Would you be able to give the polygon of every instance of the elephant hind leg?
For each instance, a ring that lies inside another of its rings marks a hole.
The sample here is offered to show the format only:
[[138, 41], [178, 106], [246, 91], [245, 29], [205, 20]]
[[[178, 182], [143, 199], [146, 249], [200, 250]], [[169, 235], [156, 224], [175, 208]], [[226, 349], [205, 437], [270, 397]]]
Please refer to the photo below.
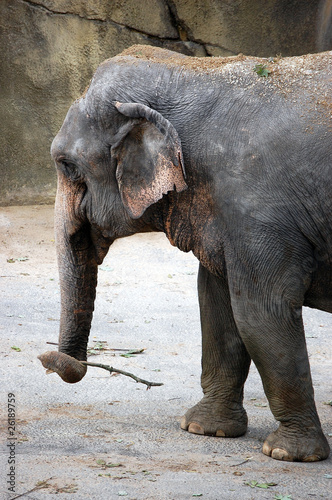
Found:
[[186, 413], [181, 422], [181, 428], [193, 433], [223, 437], [236, 437], [244, 434], [247, 429], [247, 416], [243, 406], [243, 387], [248, 374], [250, 363], [250, 358], [240, 337], [234, 320], [227, 283], [225, 279], [213, 275], [200, 264], [198, 279], [198, 289], [200, 308], [202, 335], [202, 370], [201, 383], [204, 395], [203, 399]]
[[[270, 274], [274, 277], [274, 282], [261, 279], [246, 286], [249, 282], [243, 279], [243, 272], [236, 282], [242, 283], [241, 294], [236, 293], [237, 287], [232, 288], [232, 305], [238, 329], [247, 349], [261, 376], [266, 396], [275, 419], [280, 422], [279, 428], [268, 436], [263, 446], [263, 452], [272, 458], [288, 461], [314, 461], [326, 459], [330, 449], [322, 430], [316, 408], [303, 326], [301, 301], [303, 296], [300, 284], [305, 282], [295, 265], [289, 272], [290, 279], [275, 272]], [[284, 290], [285, 282], [289, 286]], [[276, 280], [281, 275], [283, 279]]]

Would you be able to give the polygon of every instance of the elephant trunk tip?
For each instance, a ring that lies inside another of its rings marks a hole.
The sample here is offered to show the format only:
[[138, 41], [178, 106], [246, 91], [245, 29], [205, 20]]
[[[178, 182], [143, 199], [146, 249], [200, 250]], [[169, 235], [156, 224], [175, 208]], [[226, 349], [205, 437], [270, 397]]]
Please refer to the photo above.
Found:
[[80, 361], [64, 353], [55, 351], [49, 351], [42, 354], [37, 357], [41, 362], [43, 366], [47, 371], [47, 373], [56, 372], [65, 382], [70, 383], [74, 383], [78, 382], [85, 376], [87, 369]]

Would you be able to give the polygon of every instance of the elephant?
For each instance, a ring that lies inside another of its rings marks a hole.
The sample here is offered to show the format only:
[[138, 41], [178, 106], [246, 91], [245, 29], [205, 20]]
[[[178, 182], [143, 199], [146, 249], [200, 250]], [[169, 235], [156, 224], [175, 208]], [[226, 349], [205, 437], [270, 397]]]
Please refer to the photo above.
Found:
[[332, 229], [331, 52], [270, 60], [241, 55], [222, 58], [195, 58], [151, 46], [134, 46], [100, 64], [84, 94], [72, 104], [51, 148], [57, 171], [58, 183], [55, 207], [55, 230], [61, 293], [61, 314], [58, 350], [40, 355], [43, 366], [58, 373], [65, 382], [74, 383], [82, 379], [86, 371], [87, 346], [94, 306], [98, 269], [114, 240], [140, 232], [164, 232], [172, 245], [185, 252], [193, 252], [199, 261], [198, 292], [202, 340], [202, 399], [182, 417], [181, 428], [192, 433], [223, 437], [237, 437], [246, 433], [248, 422], [243, 392], [251, 361], [256, 365], [273, 415], [279, 427], [265, 439], [262, 450], [264, 454], [280, 460], [309, 462], [326, 459], [330, 452], [316, 409], [302, 316], [303, 305], [332, 313]]

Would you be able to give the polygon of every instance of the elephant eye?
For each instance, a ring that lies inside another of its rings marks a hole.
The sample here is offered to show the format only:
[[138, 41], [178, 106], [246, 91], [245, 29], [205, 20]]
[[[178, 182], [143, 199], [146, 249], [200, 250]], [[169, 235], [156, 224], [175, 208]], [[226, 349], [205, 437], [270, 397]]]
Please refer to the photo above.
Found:
[[62, 161], [58, 163], [59, 167], [66, 176], [73, 181], [78, 181], [82, 179], [82, 176], [77, 166], [77, 165], [72, 162], [65, 160], [60, 160]]

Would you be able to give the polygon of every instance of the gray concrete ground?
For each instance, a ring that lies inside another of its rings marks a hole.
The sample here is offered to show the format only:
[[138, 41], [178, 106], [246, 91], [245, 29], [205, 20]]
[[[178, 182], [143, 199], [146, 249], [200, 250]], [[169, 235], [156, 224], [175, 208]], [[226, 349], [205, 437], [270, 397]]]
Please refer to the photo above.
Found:
[[[200, 331], [196, 287], [197, 261], [191, 254], [186, 255], [171, 247], [162, 234], [138, 235], [116, 242], [100, 268], [98, 292], [90, 346], [102, 341], [107, 349], [145, 349], [143, 353], [130, 357], [121, 356], [125, 351], [104, 350], [98, 355], [90, 356], [88, 360], [112, 365], [149, 380], [164, 382], [163, 386], [149, 389], [122, 375], [110, 377], [105, 370], [89, 367], [87, 376], [79, 384], [67, 385], [55, 374], [47, 376], [36, 355], [57, 348], [46, 343], [57, 342], [59, 319], [59, 290], [53, 234], [53, 208], [48, 206], [0, 208], [0, 330], [1, 382], [0, 400], [1, 422], [0, 498], [50, 499], [54, 497], [68, 499], [148, 499], [175, 500], [199, 497], [210, 500], [229, 499], [291, 499], [332, 498], [332, 479], [331, 460], [310, 464], [279, 462], [264, 456], [261, 451], [263, 440], [276, 426], [270, 411], [255, 367], [251, 368], [245, 391], [245, 405], [249, 418], [249, 429], [245, 437], [228, 439], [197, 436], [181, 431], [179, 421], [184, 411], [200, 399]], [[332, 434], [330, 384], [332, 371], [331, 346], [332, 315], [306, 309], [304, 314], [317, 406], [325, 433]], [[8, 424], [8, 402], [15, 411], [15, 426]], [[268, 483], [276, 483], [267, 488], [257, 487]], [[11, 479], [15, 493], [10, 493]]]

